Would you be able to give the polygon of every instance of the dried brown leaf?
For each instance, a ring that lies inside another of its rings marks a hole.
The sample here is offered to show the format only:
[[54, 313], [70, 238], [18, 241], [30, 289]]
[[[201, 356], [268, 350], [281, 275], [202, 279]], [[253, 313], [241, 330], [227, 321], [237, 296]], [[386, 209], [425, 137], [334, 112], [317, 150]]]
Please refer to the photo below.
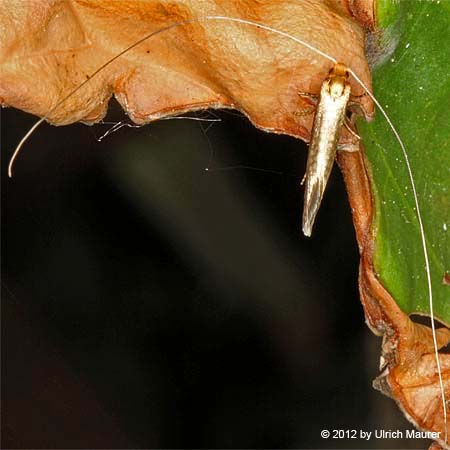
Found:
[[[251, 26], [223, 21], [202, 21], [175, 28], [153, 37], [122, 56], [107, 67], [47, 118], [54, 124], [61, 125], [77, 121], [96, 122], [104, 116], [110, 97], [114, 94], [132, 120], [140, 124], [163, 117], [203, 108], [234, 108], [243, 112], [259, 128], [278, 133], [284, 133], [308, 140], [314, 109], [308, 101], [297, 94], [301, 92], [316, 94], [331, 65], [329, 61], [287, 38]], [[113, 2], [98, 0], [15, 0], [0, 5], [0, 102], [44, 117], [66, 95], [109, 59], [150, 32], [180, 21], [200, 19], [206, 15], [220, 15], [252, 20], [281, 30], [303, 39], [351, 67], [370, 87], [370, 74], [364, 54], [364, 33], [347, 13], [346, 2], [318, 0], [290, 1], [251, 0], [242, 2], [213, 0], [199, 2], [194, 0], [154, 1], [117, 0]], [[359, 101], [369, 117], [373, 112], [373, 105], [365, 95]], [[352, 86], [354, 95], [363, 94], [361, 87], [356, 84]]]

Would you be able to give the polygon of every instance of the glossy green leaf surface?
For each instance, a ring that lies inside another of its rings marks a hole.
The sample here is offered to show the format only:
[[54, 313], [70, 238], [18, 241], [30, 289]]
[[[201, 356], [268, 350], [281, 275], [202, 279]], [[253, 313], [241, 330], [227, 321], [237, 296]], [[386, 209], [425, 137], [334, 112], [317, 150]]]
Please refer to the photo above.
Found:
[[[450, 26], [450, 1], [391, 1], [396, 8], [388, 8], [388, 0], [382, 0], [379, 6], [379, 24], [386, 24], [387, 30], [382, 40], [383, 45], [389, 44], [394, 48], [392, 40], [396, 40], [395, 51], [373, 70], [374, 92], [397, 129], [406, 147], [415, 181], [425, 230], [430, 262], [435, 317], [450, 324], [450, 287], [443, 282], [444, 273], [450, 270]], [[374, 227], [376, 236], [374, 261], [376, 274], [404, 312], [428, 314], [430, 310], [424, 256], [412, 191], [405, 161], [400, 147], [379, 110], [373, 123], [357, 123], [359, 128], [371, 167], [375, 207]]]

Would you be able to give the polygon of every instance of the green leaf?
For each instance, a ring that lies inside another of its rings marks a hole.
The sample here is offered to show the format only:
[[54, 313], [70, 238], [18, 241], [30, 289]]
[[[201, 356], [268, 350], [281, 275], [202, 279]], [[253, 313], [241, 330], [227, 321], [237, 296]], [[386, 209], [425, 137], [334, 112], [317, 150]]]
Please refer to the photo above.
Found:
[[[443, 275], [450, 270], [450, 6], [450, 1], [404, 1], [400, 2], [383, 0], [379, 12], [381, 24], [386, 24], [388, 29], [381, 41], [385, 45], [395, 48], [395, 52], [373, 70], [374, 93], [393, 122], [406, 146], [415, 180], [425, 231], [431, 269], [435, 317], [450, 325], [450, 286], [443, 284]], [[374, 260], [375, 270], [383, 284], [404, 312], [429, 314], [430, 309], [423, 251], [412, 191], [405, 161], [400, 147], [382, 115], [378, 112], [375, 121], [369, 124], [362, 121], [358, 124], [371, 166], [375, 206], [374, 228], [376, 237]], [[392, 16], [393, 10], [397, 16], [395, 22]]]

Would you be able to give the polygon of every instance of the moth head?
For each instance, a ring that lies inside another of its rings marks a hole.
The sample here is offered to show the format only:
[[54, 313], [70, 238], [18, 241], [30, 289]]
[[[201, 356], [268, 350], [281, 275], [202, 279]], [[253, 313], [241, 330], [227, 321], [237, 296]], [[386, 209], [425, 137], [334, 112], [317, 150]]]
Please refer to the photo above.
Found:
[[347, 67], [342, 63], [336, 63], [331, 69], [328, 76], [327, 81], [327, 89], [330, 95], [335, 98], [343, 95], [346, 87], [348, 84], [349, 73]]
[[329, 73], [329, 77], [341, 77], [346, 80], [349, 76], [349, 72], [347, 67], [344, 63], [338, 62], [330, 69]]

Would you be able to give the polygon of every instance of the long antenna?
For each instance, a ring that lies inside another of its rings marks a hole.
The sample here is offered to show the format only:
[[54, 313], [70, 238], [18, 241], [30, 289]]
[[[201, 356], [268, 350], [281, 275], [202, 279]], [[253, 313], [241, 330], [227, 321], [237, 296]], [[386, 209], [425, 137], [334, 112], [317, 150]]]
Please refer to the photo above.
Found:
[[296, 42], [334, 63], [338, 63], [336, 59], [316, 48], [307, 42], [289, 34], [266, 25], [243, 19], [216, 15], [211, 15], [182, 21], [173, 23], [165, 27], [159, 29], [148, 34], [124, 49], [99, 67], [90, 76], [64, 97], [44, 116], [36, 123], [34, 124], [19, 143], [14, 152], [10, 160], [8, 167], [8, 175], [11, 179], [13, 172], [13, 165], [24, 144], [35, 130], [60, 106], [88, 83], [104, 69], [126, 53], [152, 37], [177, 27], [184, 25], [206, 21], [213, 21], [211, 20], [234, 22], [248, 25], [262, 29], [283, 36]]
[[[287, 38], [305, 47], [335, 64], [338, 63], [336, 59], [305, 41], [287, 33], [257, 22], [239, 18], [216, 15], [208, 15], [202, 17], [176, 22], [148, 34], [123, 50], [107, 61], [91, 74], [89, 78], [84, 81], [59, 101], [50, 111], [31, 127], [17, 146], [9, 163], [8, 174], [12, 178], [12, 170], [14, 162], [22, 147], [34, 131], [60, 106], [73, 95], [81, 89], [104, 69], [116, 60], [126, 53], [152, 37], [169, 30], [180, 26], [207, 21], [226, 21], [244, 24], [262, 29]], [[447, 410], [444, 387], [434, 320], [433, 295], [431, 273], [425, 231], [416, 188], [415, 181], [406, 148], [399, 134], [382, 106], [354, 71], [348, 67], [348, 71], [374, 102], [386, 120], [401, 148], [408, 172], [410, 182], [412, 189], [421, 238], [423, 252], [424, 256], [428, 290], [431, 324], [436, 362], [439, 380], [441, 395], [445, 433], [445, 443], [447, 443]]]
[[406, 148], [398, 132], [384, 109], [374, 95], [370, 92], [362, 81], [350, 68], [348, 71], [363, 88], [379, 109], [386, 120], [401, 148], [408, 172], [410, 183], [412, 189], [416, 212], [421, 238], [427, 281], [431, 324], [435, 357], [440, 387], [445, 433], [445, 443], [447, 443], [448, 436], [447, 425], [447, 409], [444, 386], [440, 361], [438, 350], [439, 350], [437, 341], [434, 312], [433, 303], [433, 295], [431, 274], [429, 258], [427, 247], [426, 236], [416, 188], [415, 181]]

